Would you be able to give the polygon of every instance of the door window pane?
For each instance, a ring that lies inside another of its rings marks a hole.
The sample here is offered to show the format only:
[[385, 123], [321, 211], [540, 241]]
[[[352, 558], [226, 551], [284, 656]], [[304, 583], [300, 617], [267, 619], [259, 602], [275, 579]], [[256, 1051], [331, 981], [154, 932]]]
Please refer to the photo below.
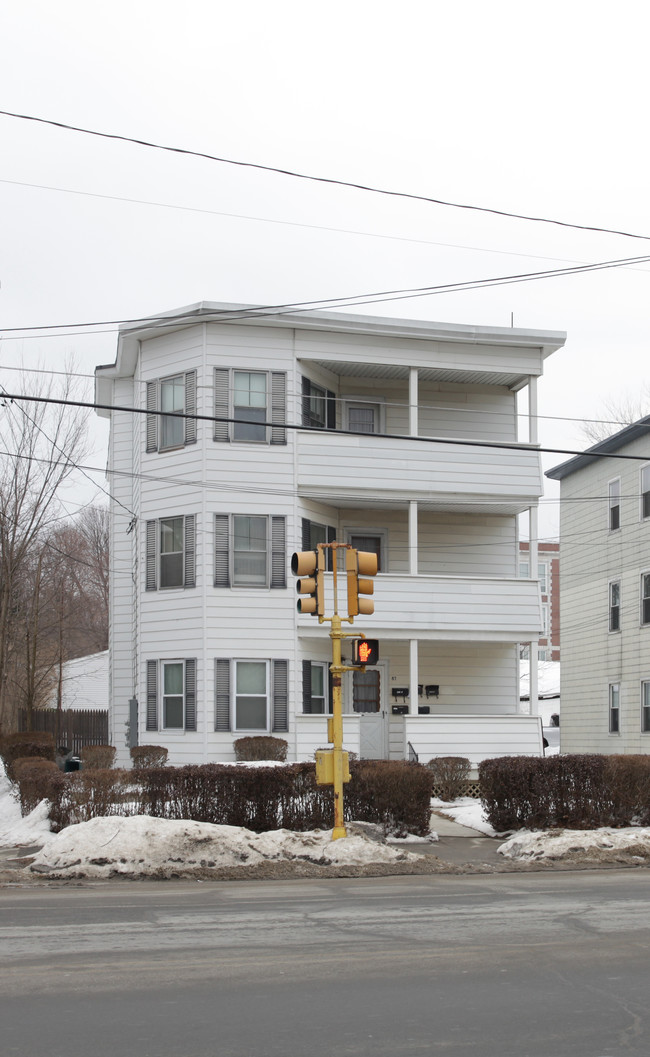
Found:
[[354, 671], [353, 676], [353, 712], [378, 712], [380, 708], [379, 687], [380, 672], [376, 670], [364, 672]]
[[350, 431], [372, 434], [378, 432], [378, 407], [371, 405], [350, 405], [348, 408], [348, 427]]
[[[185, 409], [185, 381], [183, 375], [161, 381], [161, 408], [162, 412], [183, 413]], [[166, 416], [161, 416], [161, 449], [183, 445], [185, 437], [185, 427], [184, 418]]]

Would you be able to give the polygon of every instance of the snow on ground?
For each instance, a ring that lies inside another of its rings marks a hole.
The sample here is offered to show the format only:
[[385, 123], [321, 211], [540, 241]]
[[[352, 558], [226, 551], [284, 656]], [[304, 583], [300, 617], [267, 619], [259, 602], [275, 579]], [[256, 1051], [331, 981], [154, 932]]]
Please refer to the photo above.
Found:
[[618, 853], [628, 859], [636, 859], [640, 862], [650, 859], [650, 828], [629, 828], [617, 829], [605, 828], [590, 830], [574, 830], [566, 829], [543, 831], [518, 831], [498, 848], [498, 852], [507, 858], [519, 861], [550, 860], [560, 861], [564, 860], [575, 861], [579, 857], [583, 862], [596, 861], [613, 861]]
[[56, 878], [84, 877], [107, 878], [120, 875], [166, 877], [191, 876], [200, 870], [259, 865], [264, 862], [306, 862], [322, 865], [360, 865], [417, 861], [420, 857], [390, 847], [364, 835], [352, 835], [332, 842], [331, 831], [309, 831], [301, 833], [280, 830], [257, 834], [244, 828], [187, 821], [175, 821], [144, 816], [112, 817], [97, 818], [65, 829], [51, 839], [32, 861], [30, 871]]
[[[491, 837], [497, 836], [495, 831], [487, 821], [481, 802], [475, 798], [463, 797], [449, 803], [434, 797], [431, 802], [432, 810], [468, 828]], [[435, 827], [435, 817], [432, 823]]]
[[0, 758], [0, 847], [7, 847], [41, 845], [51, 837], [47, 802], [43, 801], [25, 819], [21, 815], [21, 807], [14, 788], [6, 776], [3, 762]]

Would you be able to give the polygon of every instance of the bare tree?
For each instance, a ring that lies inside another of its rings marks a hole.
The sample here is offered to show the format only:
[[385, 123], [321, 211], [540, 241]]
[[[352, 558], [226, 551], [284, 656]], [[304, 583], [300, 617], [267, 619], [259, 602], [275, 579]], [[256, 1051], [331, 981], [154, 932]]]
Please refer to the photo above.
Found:
[[[3, 399], [0, 393], [0, 731], [12, 729], [15, 725], [16, 703], [8, 677], [11, 669], [18, 670], [17, 660], [24, 631], [24, 622], [19, 619], [19, 607], [31, 578], [35, 575], [34, 555], [61, 515], [59, 491], [86, 453], [87, 412], [53, 401], [75, 399], [75, 385], [69, 373], [60, 381], [37, 386], [26, 376], [21, 376], [20, 391], [27, 396], [39, 396], [43, 402]], [[37, 577], [42, 578], [42, 563]]]
[[580, 430], [582, 435], [591, 445], [596, 444], [606, 439], [625, 427], [650, 414], [650, 385], [645, 384], [640, 393], [633, 397], [629, 395], [616, 399], [609, 399], [603, 403], [600, 420], [586, 421], [581, 424]]

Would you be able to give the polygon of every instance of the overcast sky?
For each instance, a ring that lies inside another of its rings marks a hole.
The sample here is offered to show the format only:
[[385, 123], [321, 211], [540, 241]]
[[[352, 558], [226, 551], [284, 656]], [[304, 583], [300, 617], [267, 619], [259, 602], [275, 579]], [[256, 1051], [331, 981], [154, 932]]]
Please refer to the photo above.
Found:
[[[99, 138], [0, 115], [2, 231], [0, 241], [0, 328], [135, 318], [202, 300], [283, 303], [470, 280], [650, 254], [647, 111], [647, 20], [642, 2], [437, 2], [253, 2], [117, 0], [102, 6], [74, 0], [26, 0], [3, 6], [1, 20], [0, 109], [239, 160], [473, 205], [645, 235], [645, 240], [507, 218], [332, 186]], [[568, 331], [567, 346], [550, 358], [540, 390], [540, 413], [574, 420], [543, 419], [540, 439], [548, 446], [584, 448], [578, 421], [601, 415], [604, 400], [637, 395], [648, 382], [647, 314], [649, 262], [634, 267], [360, 307], [359, 312], [482, 325]], [[57, 337], [3, 337], [0, 364], [62, 369], [67, 354], [74, 353], [80, 372], [114, 360], [116, 334]], [[551, 484], [541, 523], [543, 535], [557, 531], [556, 484]], [[94, 463], [105, 461], [106, 429], [96, 425]], [[14, 375], [2, 369], [0, 379], [9, 388]], [[564, 460], [550, 454], [546, 468]]]

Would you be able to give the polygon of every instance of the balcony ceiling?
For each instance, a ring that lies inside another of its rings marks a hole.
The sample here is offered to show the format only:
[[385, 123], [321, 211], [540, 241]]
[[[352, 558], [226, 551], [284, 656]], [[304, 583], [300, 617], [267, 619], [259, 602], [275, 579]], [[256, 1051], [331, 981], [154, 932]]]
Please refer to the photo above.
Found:
[[[419, 368], [418, 375], [420, 382], [497, 385], [512, 388], [519, 388], [528, 381], [528, 376], [517, 372], [500, 373], [429, 368]], [[310, 363], [315, 364], [331, 373], [340, 377], [346, 377], [393, 380], [403, 380], [407, 385], [409, 378], [409, 367], [404, 365], [332, 361], [325, 359], [310, 359]]]

